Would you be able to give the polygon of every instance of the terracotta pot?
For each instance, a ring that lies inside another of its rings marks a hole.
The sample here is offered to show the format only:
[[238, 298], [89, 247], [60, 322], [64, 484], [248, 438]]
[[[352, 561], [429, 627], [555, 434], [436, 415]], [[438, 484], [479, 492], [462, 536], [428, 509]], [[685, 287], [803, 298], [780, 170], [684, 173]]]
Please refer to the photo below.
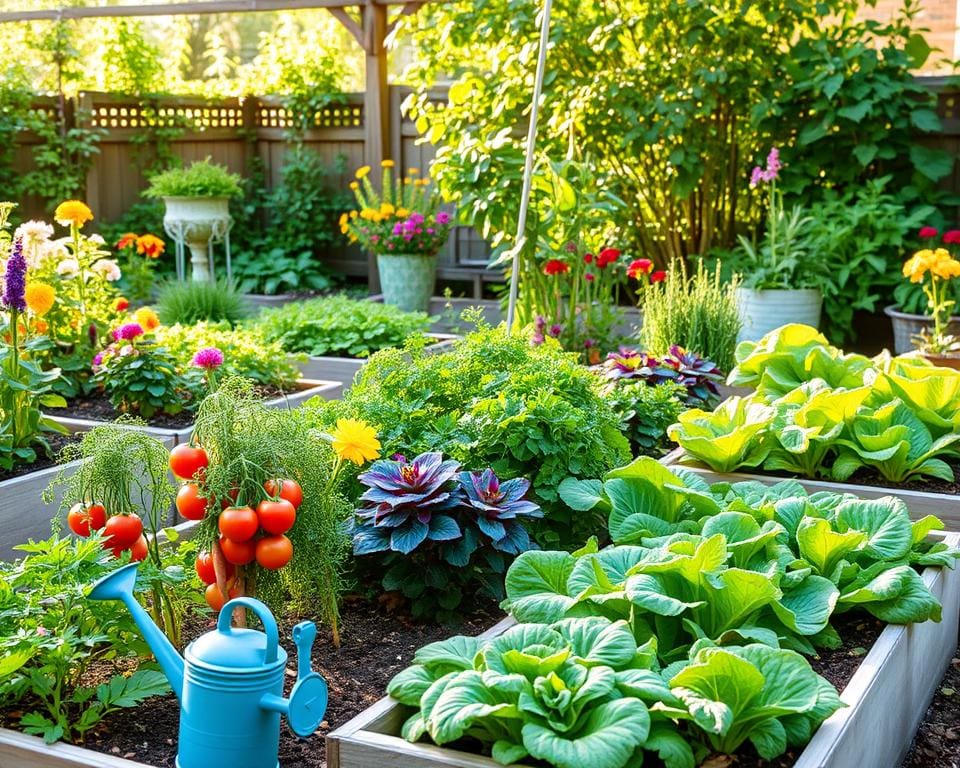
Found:
[[948, 368], [960, 371], [960, 355], [945, 355], [923, 354], [924, 358], [935, 365], [941, 367]]

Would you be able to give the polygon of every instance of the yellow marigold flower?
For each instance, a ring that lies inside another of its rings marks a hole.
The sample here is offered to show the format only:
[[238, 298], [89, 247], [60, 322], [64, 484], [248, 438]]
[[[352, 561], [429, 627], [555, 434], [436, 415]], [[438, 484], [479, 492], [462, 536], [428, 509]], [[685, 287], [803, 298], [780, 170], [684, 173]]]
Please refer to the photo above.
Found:
[[158, 316], [153, 310], [148, 307], [141, 307], [135, 311], [133, 316], [135, 321], [141, 325], [147, 331], [152, 331], [160, 326], [160, 321]]
[[373, 428], [365, 422], [352, 419], [339, 419], [335, 430], [331, 432], [333, 449], [340, 458], [351, 461], [359, 466], [367, 461], [379, 458], [381, 445]]
[[420, 169], [411, 167], [407, 170], [407, 174], [410, 176], [415, 176], [419, 174], [419, 170]]
[[358, 211], [354, 210], [352, 210], [349, 215], [351, 220], [355, 220], [358, 216], [359, 215]]
[[389, 159], [384, 159], [386, 160], [381, 161], [381, 167], [386, 168], [392, 168], [396, 165], [394, 161]]
[[137, 253], [155, 259], [162, 255], [165, 249], [165, 244], [163, 240], [158, 237], [151, 234], [145, 234], [136, 240]]
[[355, 175], [357, 179], [362, 179], [370, 173], [371, 169], [370, 165], [364, 165], [357, 170]]
[[955, 277], [960, 277], [960, 262], [950, 257], [938, 260], [931, 269], [932, 273], [938, 277], [945, 280], [949, 280]]
[[392, 215], [395, 211], [395, 207], [389, 203], [385, 202], [381, 204], [379, 212], [383, 215], [388, 216]]
[[934, 255], [932, 251], [928, 249], [924, 249], [915, 253], [903, 266], [903, 276], [910, 278], [910, 282], [917, 283], [922, 281], [923, 277], [930, 268], [931, 264], [934, 259]]
[[355, 191], [359, 189], [359, 183], [355, 181], [351, 181], [349, 185], [350, 189]]
[[117, 250], [123, 250], [136, 244], [138, 237], [137, 233], [127, 232], [120, 237], [115, 246]]
[[344, 211], [339, 218], [339, 225], [342, 227], [346, 226], [349, 220], [348, 214]]
[[34, 327], [37, 333], [41, 334], [45, 334], [49, 330], [49, 326], [47, 322], [39, 319], [35, 323]]
[[61, 203], [55, 210], [54, 217], [57, 222], [64, 226], [74, 225], [81, 228], [85, 222], [93, 220], [94, 217], [92, 212], [86, 204], [78, 200], [71, 200]]
[[403, 208], [398, 208], [395, 213], [398, 218], [407, 218], [411, 213], [409, 209]]
[[56, 293], [53, 287], [48, 284], [41, 282], [32, 282], [27, 285], [25, 292], [25, 300], [27, 305], [32, 312], [39, 316], [45, 315], [54, 305]]

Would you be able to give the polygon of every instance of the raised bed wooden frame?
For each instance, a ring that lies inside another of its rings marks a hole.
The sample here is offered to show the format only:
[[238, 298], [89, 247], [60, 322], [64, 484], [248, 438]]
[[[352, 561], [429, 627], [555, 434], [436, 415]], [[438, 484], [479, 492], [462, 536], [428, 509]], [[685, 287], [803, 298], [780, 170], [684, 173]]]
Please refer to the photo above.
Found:
[[[342, 396], [344, 384], [337, 380], [327, 380], [304, 376], [295, 383], [296, 391], [267, 401], [266, 405], [271, 408], [296, 407], [316, 396], [329, 400], [337, 399]], [[174, 442], [170, 446], [189, 441], [193, 431], [193, 424], [189, 426], [173, 429], [144, 426], [132, 426], [128, 428], [137, 429], [164, 441], [170, 439]], [[63, 417], [48, 414], [51, 418], [74, 432], [83, 431], [111, 422]]]

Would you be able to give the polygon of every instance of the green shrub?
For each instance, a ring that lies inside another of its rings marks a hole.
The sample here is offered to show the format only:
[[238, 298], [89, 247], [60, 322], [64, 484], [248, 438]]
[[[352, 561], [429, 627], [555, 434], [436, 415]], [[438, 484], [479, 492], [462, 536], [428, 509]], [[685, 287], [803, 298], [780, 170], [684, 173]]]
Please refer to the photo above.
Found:
[[624, 380], [615, 385], [608, 393], [608, 402], [620, 419], [622, 432], [629, 438], [634, 454], [658, 457], [664, 455], [671, 444], [666, 432], [688, 406], [686, 402], [687, 388], [671, 381], [653, 385]]
[[240, 176], [231, 173], [224, 167], [213, 163], [209, 157], [203, 160], [195, 162], [187, 168], [172, 168], [150, 177], [148, 188], [143, 192], [144, 196], [153, 198], [174, 197], [231, 197], [241, 194]]
[[288, 351], [306, 353], [317, 356], [365, 357], [381, 349], [400, 346], [410, 336], [427, 330], [430, 323], [428, 316], [421, 312], [409, 313], [382, 303], [336, 296], [289, 303], [279, 308], [265, 310], [251, 323], [267, 340], [278, 342]]
[[344, 400], [312, 405], [318, 423], [327, 427], [339, 417], [360, 418], [377, 427], [384, 457], [396, 453], [413, 456], [426, 451], [439, 451], [469, 467], [491, 467], [501, 479], [526, 477], [532, 481], [531, 498], [547, 513], [537, 537], [542, 541], [578, 546], [596, 531], [597, 518], [587, 515], [574, 516], [559, 499], [557, 489], [565, 476], [595, 477], [629, 458], [629, 446], [612, 409], [598, 393], [596, 376], [551, 341], [533, 348], [522, 336], [508, 336], [500, 329], [481, 329], [457, 341], [450, 351], [430, 355], [413, 343], [405, 349], [384, 350], [373, 356]]
[[158, 292], [157, 311], [162, 322], [167, 325], [180, 324], [188, 325], [203, 321], [214, 322], [226, 322], [232, 325], [251, 314], [251, 309], [245, 297], [230, 283], [224, 280], [213, 282], [168, 282], [161, 286]]
[[188, 369], [197, 351], [207, 347], [216, 347], [224, 353], [224, 362], [218, 372], [218, 376], [241, 376], [262, 385], [288, 389], [299, 377], [298, 369], [280, 344], [274, 341], [266, 341], [256, 330], [230, 327], [227, 322], [215, 323], [200, 322], [193, 325], [181, 325], [163, 326], [157, 330], [158, 338], [176, 360], [178, 369]]
[[671, 346], [676, 344], [713, 362], [723, 371], [728, 371], [734, 366], [734, 355], [740, 324], [736, 299], [737, 281], [723, 282], [719, 263], [712, 273], [699, 261], [695, 275], [689, 277], [684, 262], [675, 262], [664, 281], [648, 286], [642, 296], [643, 323], [640, 334], [643, 348], [651, 354], [661, 356], [668, 353]]

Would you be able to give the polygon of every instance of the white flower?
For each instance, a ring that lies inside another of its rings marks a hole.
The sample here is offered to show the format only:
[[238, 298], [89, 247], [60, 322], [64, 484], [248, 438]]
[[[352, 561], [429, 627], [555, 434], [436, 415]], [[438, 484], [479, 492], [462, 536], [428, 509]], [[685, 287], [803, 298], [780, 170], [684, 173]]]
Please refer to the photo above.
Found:
[[92, 264], [91, 268], [93, 272], [101, 276], [109, 282], [114, 282], [120, 279], [121, 275], [120, 269], [116, 261], [111, 259], [100, 259]]
[[22, 238], [25, 246], [31, 247], [39, 245], [44, 243], [50, 239], [54, 233], [53, 226], [42, 221], [34, 220], [22, 223], [15, 231], [13, 239]]
[[47, 241], [41, 244], [39, 250], [39, 256], [41, 262], [49, 259], [58, 261], [70, 258], [70, 253], [66, 246], [67, 238], [51, 241]]
[[56, 268], [57, 274], [64, 277], [73, 277], [78, 274], [80, 267], [78, 261], [72, 258], [62, 259]]
[[95, 233], [88, 236], [88, 241], [96, 244], [101, 245], [105, 244], [105, 239], [99, 234]]

